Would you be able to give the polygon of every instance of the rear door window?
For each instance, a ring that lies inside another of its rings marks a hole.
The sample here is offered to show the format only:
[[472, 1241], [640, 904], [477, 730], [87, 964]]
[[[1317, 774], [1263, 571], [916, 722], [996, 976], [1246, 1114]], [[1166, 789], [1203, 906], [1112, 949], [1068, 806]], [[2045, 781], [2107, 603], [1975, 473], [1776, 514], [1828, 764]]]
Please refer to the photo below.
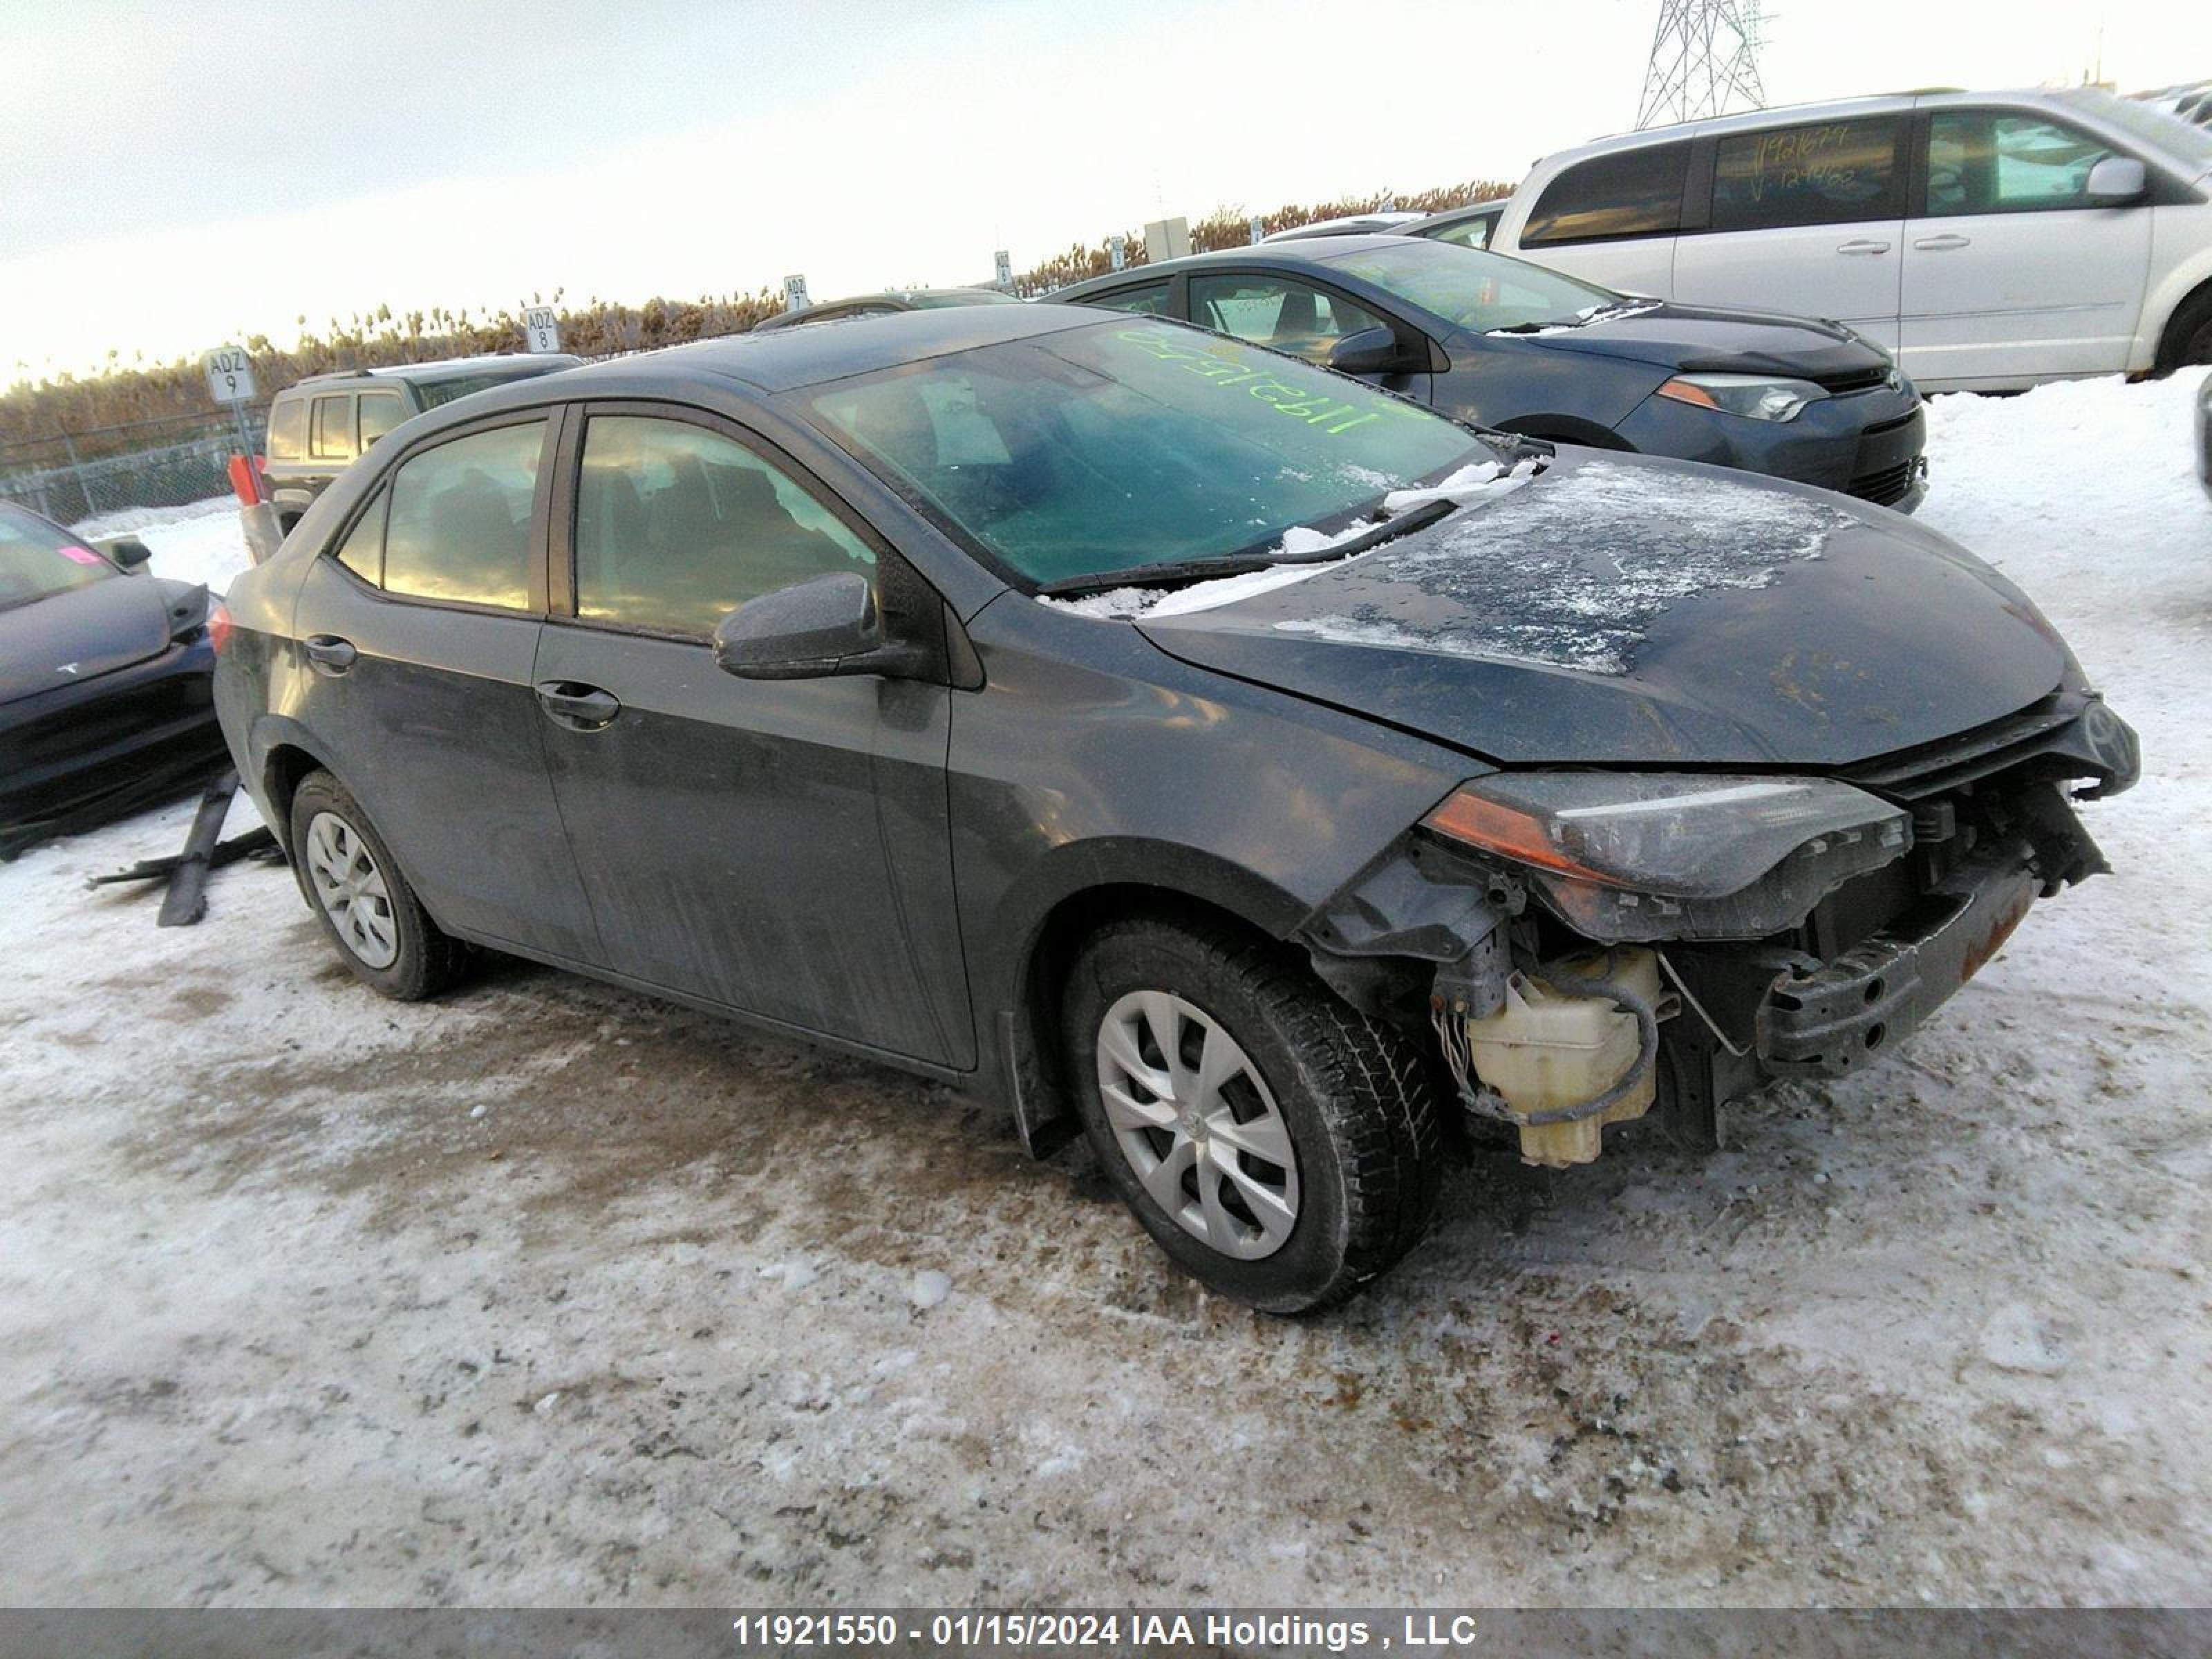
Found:
[[1220, 332], [1316, 362], [1324, 362], [1337, 339], [1366, 330], [1387, 326], [1379, 317], [1349, 301], [1303, 283], [1272, 276], [1193, 276], [1188, 282], [1190, 319]]
[[391, 485], [383, 568], [384, 586], [391, 593], [522, 611], [529, 606], [529, 562], [532, 504], [546, 423], [540, 420], [471, 434], [414, 456], [401, 465]]
[[1437, 230], [1429, 236], [1432, 240], [1477, 250], [1486, 250], [1499, 215], [1492, 213], [1474, 217]]
[[1169, 282], [1162, 282], [1121, 289], [1085, 302], [1097, 307], [1133, 313], [1165, 315], [1169, 309]]
[[2087, 176], [2097, 162], [2116, 153], [2110, 146], [2069, 126], [2022, 112], [1985, 110], [1945, 110], [1931, 116], [1928, 146], [1925, 213], [1930, 216], [2086, 208]]
[[359, 399], [359, 441], [363, 453], [406, 418], [405, 404], [399, 395], [392, 392], [370, 392], [362, 394]]
[[704, 636], [726, 615], [750, 599], [823, 574], [848, 570], [874, 580], [875, 554], [790, 474], [733, 439], [690, 422], [645, 416], [593, 416], [586, 429], [577, 496], [574, 546], [577, 612], [582, 618], [665, 633]]
[[1820, 225], [1903, 216], [1897, 153], [1904, 123], [1896, 117], [1808, 124], [1722, 138], [1716, 149], [1710, 228], [1717, 232]]
[[313, 459], [344, 461], [354, 457], [353, 399], [349, 395], [331, 397], [319, 397], [313, 399], [311, 428], [311, 453]]
[[1522, 245], [1553, 244], [1672, 234], [1679, 229], [1690, 148], [1686, 143], [1670, 143], [1630, 149], [1598, 156], [1570, 167], [1546, 186], [1519, 237]]
[[381, 491], [331, 556], [371, 586], [381, 586], [386, 508], [390, 495]]
[[267, 455], [271, 461], [291, 461], [301, 459], [305, 449], [307, 408], [305, 398], [279, 398], [272, 408], [267, 435]]

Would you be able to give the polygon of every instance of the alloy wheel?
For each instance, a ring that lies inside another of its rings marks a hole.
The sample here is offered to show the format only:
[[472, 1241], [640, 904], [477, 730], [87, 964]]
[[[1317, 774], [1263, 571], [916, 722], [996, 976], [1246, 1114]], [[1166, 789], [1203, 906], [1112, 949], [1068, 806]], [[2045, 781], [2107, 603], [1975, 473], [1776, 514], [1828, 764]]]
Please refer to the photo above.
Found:
[[321, 811], [310, 820], [306, 838], [306, 861], [317, 900], [346, 948], [368, 968], [380, 969], [390, 966], [398, 956], [398, 934], [386, 882], [365, 841], [353, 826], [335, 813]]
[[1289, 1128], [1263, 1077], [1231, 1035], [1204, 1011], [1180, 996], [1155, 989], [1125, 994], [1107, 1010], [1097, 1036], [1097, 1069], [1102, 1102], [1116, 1144], [1152, 1200], [1188, 1231], [1224, 1255], [1248, 1261], [1270, 1256], [1288, 1241], [1297, 1220], [1299, 1198], [1297, 1158]]

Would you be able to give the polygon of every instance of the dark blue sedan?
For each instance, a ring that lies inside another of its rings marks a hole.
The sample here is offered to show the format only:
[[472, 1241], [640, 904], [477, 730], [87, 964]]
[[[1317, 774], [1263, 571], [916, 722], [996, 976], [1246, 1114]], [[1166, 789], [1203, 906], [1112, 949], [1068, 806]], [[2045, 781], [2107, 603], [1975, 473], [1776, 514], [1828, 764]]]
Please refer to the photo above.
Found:
[[212, 672], [228, 618], [204, 586], [154, 577], [143, 571], [148, 550], [134, 540], [106, 551], [92, 547], [63, 527], [19, 507], [0, 502], [0, 858], [9, 858], [32, 842], [185, 790], [222, 767], [224, 754], [212, 704]]
[[1926, 491], [1924, 413], [1917, 391], [1884, 351], [1838, 323], [1637, 299], [1504, 256], [1422, 240], [1383, 234], [1258, 245], [1139, 268], [1063, 289], [1054, 300], [1185, 319], [1362, 378], [1467, 422], [1538, 438], [1727, 465], [1828, 488], [1908, 512]]

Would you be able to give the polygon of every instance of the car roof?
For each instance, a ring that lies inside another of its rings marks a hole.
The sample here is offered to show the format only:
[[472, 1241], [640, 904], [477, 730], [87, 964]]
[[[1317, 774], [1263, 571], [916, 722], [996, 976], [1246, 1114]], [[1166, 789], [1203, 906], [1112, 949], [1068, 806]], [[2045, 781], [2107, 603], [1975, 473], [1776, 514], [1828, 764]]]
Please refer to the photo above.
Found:
[[1393, 210], [1351, 215], [1316, 221], [1273, 232], [1261, 239], [1261, 243], [1342, 235], [1371, 228], [1412, 223], [1425, 216], [1418, 211]]
[[878, 306], [897, 310], [928, 308], [933, 302], [959, 304], [1020, 303], [1018, 296], [994, 289], [976, 285], [936, 288], [890, 289], [842, 296], [774, 315], [755, 325], [755, 331], [773, 331], [799, 325], [824, 312], [860, 306]]
[[1698, 137], [1758, 131], [1783, 122], [1792, 125], [1914, 111], [1917, 107], [1993, 103], [2069, 106], [2094, 117], [2106, 113], [2097, 108], [2098, 88], [2034, 88], [1974, 91], [1954, 87], [1937, 87], [1843, 99], [1780, 106], [1655, 126], [1634, 131], [1610, 135], [1543, 155], [1530, 173], [1552, 173], [1583, 159]]
[[409, 364], [380, 365], [364, 369], [332, 371], [303, 377], [286, 391], [313, 386], [327, 389], [335, 383], [345, 381], [395, 380], [412, 383], [433, 384], [456, 378], [501, 377], [526, 377], [556, 372], [581, 365], [585, 360], [569, 354], [495, 353]]
[[1069, 285], [1045, 297], [1047, 302], [1145, 283], [1177, 272], [1237, 263], [1308, 269], [1334, 265], [1363, 251], [1403, 249], [1421, 244], [1401, 233], [1370, 233], [1293, 239], [1218, 249], [1166, 261], [1155, 262]]
[[639, 387], [673, 391], [690, 386], [707, 392], [734, 384], [769, 395], [962, 351], [1103, 323], [1097, 311], [1039, 303], [954, 307], [892, 313], [841, 325], [752, 331], [612, 359], [483, 392], [441, 407], [440, 416], [459, 410], [461, 418], [558, 397], [640, 396]]

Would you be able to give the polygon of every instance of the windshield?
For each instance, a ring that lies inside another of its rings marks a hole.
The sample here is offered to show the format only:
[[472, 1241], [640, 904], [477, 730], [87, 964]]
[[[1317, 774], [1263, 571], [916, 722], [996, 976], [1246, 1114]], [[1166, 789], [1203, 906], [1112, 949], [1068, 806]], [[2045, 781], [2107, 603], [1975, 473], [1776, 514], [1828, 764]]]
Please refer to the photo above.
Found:
[[1401, 246], [1360, 250], [1326, 258], [1326, 263], [1452, 323], [1475, 331], [1573, 325], [1597, 312], [1630, 303], [1619, 294], [1504, 256], [1425, 240], [1407, 240]]
[[1270, 550], [1296, 526], [1337, 531], [1378, 507], [1382, 495], [1493, 453], [1468, 431], [1409, 403], [1254, 346], [1179, 325], [1119, 319], [1109, 323], [960, 352], [819, 388], [811, 403], [840, 444], [931, 507], [1013, 576], [1040, 586], [1114, 571]]
[[106, 559], [40, 519], [0, 503], [0, 611], [11, 608], [120, 574]]
[[2172, 156], [2202, 167], [2212, 165], [2212, 131], [2195, 125], [2172, 112], [2136, 100], [2118, 98], [2093, 88], [2074, 88], [2061, 94], [2068, 101]]

